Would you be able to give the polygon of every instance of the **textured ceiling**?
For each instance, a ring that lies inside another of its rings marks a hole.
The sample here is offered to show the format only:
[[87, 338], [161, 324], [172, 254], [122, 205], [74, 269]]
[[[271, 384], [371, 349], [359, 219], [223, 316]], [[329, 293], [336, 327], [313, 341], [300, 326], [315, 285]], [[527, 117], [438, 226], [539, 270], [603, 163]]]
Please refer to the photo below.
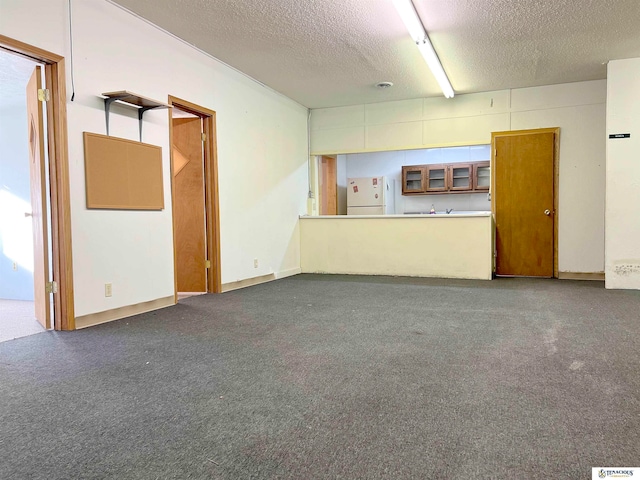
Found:
[[[308, 107], [315, 108], [434, 96], [441, 93], [394, 8], [392, 0], [109, 0], [126, 8], [217, 58]], [[465, 93], [606, 78], [606, 61], [613, 59], [640, 57], [640, 0], [413, 0], [456, 93]], [[374, 85], [381, 81], [393, 81], [394, 88], [379, 90]]]

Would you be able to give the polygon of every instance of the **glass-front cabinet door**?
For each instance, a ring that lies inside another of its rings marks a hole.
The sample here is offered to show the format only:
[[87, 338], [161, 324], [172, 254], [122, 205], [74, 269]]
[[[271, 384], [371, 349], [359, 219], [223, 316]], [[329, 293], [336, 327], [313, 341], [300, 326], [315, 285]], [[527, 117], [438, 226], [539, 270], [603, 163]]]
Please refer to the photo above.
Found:
[[465, 190], [471, 190], [472, 186], [472, 164], [454, 164], [449, 166], [449, 180], [450, 190], [454, 191]]
[[489, 162], [479, 162], [474, 165], [474, 190], [483, 190], [488, 191], [490, 186], [490, 166]]
[[425, 178], [425, 169], [421, 166], [403, 166], [403, 194], [410, 193], [422, 193], [426, 190], [424, 184]]
[[448, 186], [447, 177], [447, 169], [446, 165], [428, 165], [426, 174], [427, 180], [427, 186], [426, 190], [430, 192], [441, 191], [446, 191]]

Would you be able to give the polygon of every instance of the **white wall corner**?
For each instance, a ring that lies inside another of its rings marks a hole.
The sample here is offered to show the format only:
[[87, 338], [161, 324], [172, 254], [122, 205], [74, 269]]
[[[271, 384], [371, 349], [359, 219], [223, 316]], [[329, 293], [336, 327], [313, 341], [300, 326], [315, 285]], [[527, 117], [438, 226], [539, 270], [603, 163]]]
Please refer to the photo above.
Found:
[[640, 91], [637, 86], [640, 76], [640, 58], [610, 61], [607, 70], [607, 88], [606, 127], [607, 133], [606, 166], [605, 253], [605, 284], [607, 288], [628, 289], [640, 289], [640, 163], [637, 156], [640, 151]]

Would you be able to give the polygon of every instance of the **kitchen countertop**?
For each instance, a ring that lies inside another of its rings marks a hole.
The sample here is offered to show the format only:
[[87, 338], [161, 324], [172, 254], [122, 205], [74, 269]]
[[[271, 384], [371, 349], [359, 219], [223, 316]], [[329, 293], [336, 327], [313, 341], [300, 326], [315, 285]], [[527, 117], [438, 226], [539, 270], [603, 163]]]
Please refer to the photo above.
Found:
[[491, 217], [491, 211], [479, 211], [475, 212], [455, 213], [455, 211], [449, 214], [444, 213], [428, 214], [430, 213], [421, 214], [401, 214], [379, 215], [320, 215], [314, 216], [304, 215], [300, 215], [299, 218], [310, 219], [382, 219], [405, 218], [454, 218], [477, 217]]

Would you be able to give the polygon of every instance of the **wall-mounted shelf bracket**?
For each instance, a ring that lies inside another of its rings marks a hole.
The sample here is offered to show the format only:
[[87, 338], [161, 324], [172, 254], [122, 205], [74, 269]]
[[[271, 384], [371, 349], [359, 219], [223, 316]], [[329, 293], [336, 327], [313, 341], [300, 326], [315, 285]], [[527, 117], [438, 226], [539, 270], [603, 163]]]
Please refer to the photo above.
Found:
[[139, 131], [140, 140], [142, 143], [142, 134], [143, 116], [146, 111], [154, 109], [165, 108], [172, 108], [172, 106], [165, 103], [159, 102], [125, 90], [121, 91], [103, 93], [104, 101], [106, 128], [107, 135], [109, 135], [109, 117], [110, 107], [113, 102], [118, 101], [127, 105], [138, 107]]

